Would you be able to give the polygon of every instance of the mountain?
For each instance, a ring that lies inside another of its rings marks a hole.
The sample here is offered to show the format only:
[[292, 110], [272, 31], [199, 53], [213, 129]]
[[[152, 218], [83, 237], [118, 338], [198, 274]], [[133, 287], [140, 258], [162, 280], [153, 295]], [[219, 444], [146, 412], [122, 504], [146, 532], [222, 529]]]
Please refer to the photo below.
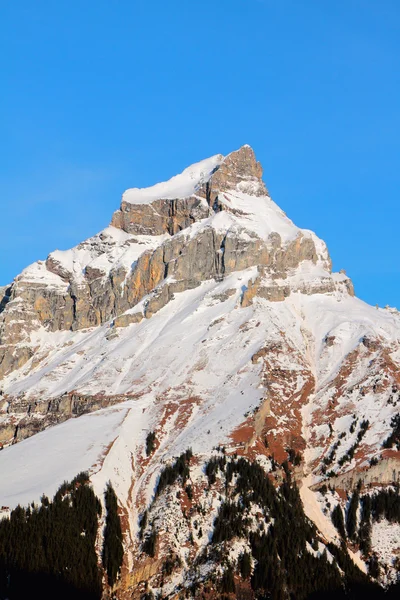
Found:
[[[352, 282], [344, 272], [333, 273], [327, 246], [313, 232], [298, 228], [270, 198], [252, 148], [246, 145], [227, 156], [218, 155], [191, 166], [164, 184], [126, 191], [109, 227], [69, 251], [56, 251], [25, 269], [10, 286], [0, 289], [0, 428], [2, 485], [0, 504], [11, 507], [39, 500], [41, 493], [54, 494], [61, 483], [86, 469], [100, 498], [109, 479], [117, 492], [124, 536], [125, 559], [116, 589], [118, 598], [138, 597], [152, 589], [163, 597], [218, 597], [216, 581], [226, 578], [224, 593], [229, 594], [234, 578], [237, 597], [261, 597], [255, 583], [262, 542], [254, 537], [259, 530], [268, 537], [268, 521], [278, 526], [289, 507], [297, 507], [297, 496], [287, 482], [297, 484], [302, 502], [288, 518], [305, 519], [301, 552], [330, 565], [338, 579], [354, 567], [364, 578], [387, 586], [398, 579], [400, 544], [400, 515], [397, 483], [400, 477], [400, 315], [396, 309], [372, 307], [355, 297]], [[354, 509], [356, 530], [342, 540], [332, 513], [342, 507], [349, 528]], [[236, 573], [238, 558], [249, 552], [253, 586]], [[282, 597], [296, 587], [288, 575], [280, 575]], [[262, 479], [272, 509], [253, 494]], [[283, 569], [283, 550], [277, 552], [273, 569]], [[238, 509], [248, 520], [238, 525]], [[364, 542], [366, 528], [371, 547]]]

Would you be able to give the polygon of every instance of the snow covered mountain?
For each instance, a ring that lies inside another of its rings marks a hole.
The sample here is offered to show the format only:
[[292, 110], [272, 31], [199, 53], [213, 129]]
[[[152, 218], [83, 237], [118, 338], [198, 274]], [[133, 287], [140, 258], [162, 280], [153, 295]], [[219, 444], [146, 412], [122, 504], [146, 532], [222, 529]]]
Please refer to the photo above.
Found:
[[[144, 581], [159, 590], [159, 567], [172, 551], [178, 562], [163, 580], [163, 595], [170, 598], [193, 580], [192, 566], [204, 551], [223, 497], [222, 488], [206, 493], [204, 466], [212, 457], [243, 456], [260, 464], [278, 485], [288, 469], [298, 482], [305, 512], [318, 528], [319, 544], [339, 543], [340, 536], [331, 521], [329, 508], [343, 505], [360, 479], [366, 491], [393, 485], [400, 477], [400, 374], [400, 315], [395, 309], [371, 307], [355, 297], [351, 280], [343, 273], [332, 273], [327, 247], [313, 232], [297, 228], [269, 196], [252, 148], [245, 146], [225, 157], [218, 155], [190, 167], [169, 181], [146, 189], [127, 189], [109, 227], [69, 251], [56, 251], [25, 269], [10, 286], [0, 291], [0, 441], [5, 447], [0, 454], [0, 468], [3, 475], [0, 504], [12, 506], [38, 499], [42, 492], [53, 494], [62, 481], [87, 468], [99, 496], [109, 479], [116, 489], [124, 517], [126, 555], [119, 594], [138, 594]], [[163, 467], [189, 448], [194, 452], [190, 470], [191, 490], [176, 498], [153, 496]], [[383, 565], [378, 578], [383, 584], [396, 580], [395, 551], [400, 548], [399, 532], [382, 520], [372, 525], [373, 549]], [[140, 537], [156, 527], [159, 542], [152, 562], [142, 551]], [[356, 539], [347, 544], [354, 561], [365, 571], [368, 555], [361, 556]], [[237, 540], [229, 551], [232, 560], [244, 546]], [[149, 431], [155, 434], [154, 448], [145, 452]], [[138, 515], [147, 509], [148, 524], [139, 526]], [[208, 567], [203, 565], [195, 577], [206, 579]], [[192, 517], [194, 504], [203, 508]]]

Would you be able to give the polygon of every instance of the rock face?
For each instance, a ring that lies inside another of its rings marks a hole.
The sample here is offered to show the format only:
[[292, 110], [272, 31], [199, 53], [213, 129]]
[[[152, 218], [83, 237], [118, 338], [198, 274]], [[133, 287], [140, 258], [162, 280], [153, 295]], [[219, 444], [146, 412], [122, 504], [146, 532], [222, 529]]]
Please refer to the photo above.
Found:
[[[0, 453], [0, 467], [13, 457], [14, 444], [23, 440], [34, 456], [45, 443], [47, 431], [36, 438], [38, 445], [29, 446], [31, 436], [64, 421], [62, 428], [84, 414], [101, 419], [124, 403], [125, 417], [105, 455], [83, 465], [93, 473], [93, 482], [113, 479], [124, 511], [127, 558], [117, 597], [141, 597], [149, 579], [161, 595], [166, 557], [175, 557], [171, 572], [186, 589], [194, 577], [189, 564], [202, 564], [215, 518], [215, 508], [227, 489], [217, 485], [209, 497], [204, 468], [209, 458], [242, 456], [263, 466], [276, 487], [285, 480], [287, 467], [299, 483], [309, 519], [316, 519], [321, 544], [337, 540], [319, 490], [331, 482], [339, 490], [328, 497], [334, 506], [362, 480], [365, 486], [386, 485], [400, 477], [397, 416], [400, 404], [400, 314], [394, 309], [374, 309], [357, 299], [350, 279], [343, 272], [333, 273], [326, 245], [312, 232], [297, 228], [269, 196], [262, 178], [262, 169], [249, 145], [225, 157], [217, 155], [190, 167], [167, 182], [143, 190], [127, 189], [109, 227], [69, 251], [56, 251], [24, 270], [11, 285], [0, 289], [0, 445], [10, 446]], [[192, 490], [171, 488], [166, 502], [154, 496], [154, 485], [163, 467], [192, 446], [194, 454], [190, 473]], [[159, 534], [154, 564], [161, 566], [163, 576], [151, 566], [137, 531], [137, 515], [146, 510], [149, 516], [146, 535]], [[151, 457], [145, 452], [147, 432], [156, 432], [157, 446]], [[178, 592], [170, 581], [162, 591], [169, 598]], [[68, 440], [58, 429], [67, 462]]]
[[[262, 169], [250, 147], [246, 146], [224, 158], [219, 155], [212, 163], [211, 173], [201, 171], [200, 180], [194, 184], [191, 196], [183, 198], [162, 198], [136, 204], [123, 199], [120, 210], [115, 213], [109, 228], [70, 251], [51, 253], [44, 263], [40, 261], [24, 271], [2, 295], [4, 299], [0, 305], [0, 377], [6, 376], [32, 358], [36, 348], [31, 339], [31, 333], [43, 327], [48, 331], [77, 330], [95, 327], [117, 317], [116, 323], [127, 322], [121, 315], [136, 305], [167, 278], [174, 278], [174, 290], [183, 291], [212, 278], [222, 278], [225, 274], [259, 265], [267, 268], [276, 277], [285, 277], [288, 270], [296, 267], [303, 261], [311, 260], [315, 265], [319, 260], [313, 237], [299, 231], [293, 240], [285, 245], [278, 232], [272, 231], [265, 240], [246, 225], [247, 214], [239, 203], [229, 202], [228, 192], [234, 190], [256, 202], [268, 199], [266, 188], [261, 179]], [[213, 226], [212, 218], [222, 211], [234, 215], [218, 227]], [[195, 234], [190, 226], [195, 223], [203, 223]], [[324, 262], [330, 271], [330, 260], [325, 250]], [[251, 236], [238, 234], [238, 230], [250, 230]], [[235, 222], [234, 214], [242, 218]]]
[[76, 394], [72, 392], [54, 398], [47, 402], [30, 401], [24, 398], [9, 399], [3, 408], [12, 416], [7, 425], [0, 430], [0, 447], [10, 442], [17, 443], [43, 430], [72, 418], [78, 417], [122, 402], [127, 399], [127, 396], [122, 396], [84, 395]]
[[133, 205], [128, 202], [122, 201], [120, 209], [113, 216], [111, 225], [121, 229], [128, 233], [138, 235], [161, 235], [166, 233], [172, 235], [188, 227], [196, 221], [209, 216], [209, 211], [200, 198], [193, 197], [186, 199], [165, 199], [156, 200], [148, 205]]
[[231, 153], [220, 165], [211, 176], [208, 184], [206, 188], [206, 195], [209, 205], [213, 207], [218, 203], [218, 197], [221, 193], [236, 189], [242, 192], [247, 193], [253, 196], [267, 196], [268, 192], [262, 180], [263, 169], [260, 163], [256, 161], [255, 155], [253, 149], [249, 146], [243, 146], [239, 151]]
[[114, 213], [111, 224], [131, 234], [142, 235], [161, 235], [165, 233], [173, 235], [186, 228], [196, 221], [206, 218], [210, 215], [210, 209], [221, 209], [217, 199], [220, 193], [236, 189], [249, 193], [254, 196], [266, 196], [268, 193], [262, 180], [262, 167], [256, 160], [253, 149], [248, 146], [244, 146], [239, 150], [232, 153], [224, 159], [222, 155], [218, 156], [210, 173], [203, 173], [191, 196], [179, 198], [161, 197], [148, 204], [134, 204], [130, 201], [123, 199], [120, 209]]

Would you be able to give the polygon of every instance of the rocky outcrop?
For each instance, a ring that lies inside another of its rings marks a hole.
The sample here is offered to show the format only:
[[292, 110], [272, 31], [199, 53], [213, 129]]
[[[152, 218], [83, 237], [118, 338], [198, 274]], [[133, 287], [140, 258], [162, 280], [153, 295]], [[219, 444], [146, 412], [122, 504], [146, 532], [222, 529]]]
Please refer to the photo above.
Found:
[[3, 345], [0, 349], [0, 378], [23, 366], [26, 363], [34, 356], [34, 349], [26, 346], [20, 348], [13, 345]]
[[0, 422], [0, 447], [21, 441], [49, 427], [73, 418], [99, 410], [127, 400], [128, 396], [124, 395], [109, 396], [100, 394], [94, 395], [84, 395], [71, 392], [44, 402], [27, 400], [23, 397], [17, 398], [4, 398], [4, 403], [1, 411], [3, 415]]
[[[372, 466], [367, 466], [363, 468], [357, 468], [336, 476], [332, 476], [329, 480], [330, 485], [347, 491], [354, 490], [361, 480], [362, 485], [366, 487], [374, 485], [381, 485], [396, 484], [400, 483], [400, 456], [382, 458], [378, 463]], [[314, 485], [312, 489], [318, 490], [321, 486], [321, 483]]]
[[128, 233], [138, 235], [161, 235], [166, 233], [173, 235], [189, 226], [196, 221], [209, 217], [209, 208], [206, 202], [202, 198], [196, 197], [184, 199], [163, 199], [157, 200], [148, 205], [144, 204], [134, 205], [128, 202], [123, 201], [119, 210], [114, 213], [111, 223], [112, 226], [122, 229]]
[[138, 311], [139, 312], [127, 313], [119, 316], [114, 319], [113, 324], [116, 327], [126, 327], [130, 325], [135, 323], [139, 323], [142, 319], [143, 321], [144, 316], [142, 312]]
[[[313, 240], [301, 235], [286, 247], [282, 247], [280, 237], [275, 235], [265, 241], [255, 237], [241, 236], [234, 232], [219, 232], [212, 227], [206, 226], [194, 236], [183, 232], [166, 240], [153, 251], [146, 251], [139, 256], [130, 274], [119, 268], [111, 271], [108, 277], [99, 278], [91, 268], [78, 284], [74, 280], [60, 292], [49, 287], [29, 286], [18, 279], [12, 291], [12, 299], [3, 315], [0, 362], [0, 374], [5, 375], [22, 366], [33, 357], [36, 362], [45, 358], [45, 354], [35, 354], [37, 348], [31, 344], [23, 345], [24, 335], [41, 325], [52, 331], [95, 327], [112, 319], [114, 327], [110, 329], [107, 339], [112, 339], [118, 329], [141, 321], [144, 317], [148, 319], [162, 308], [178, 293], [197, 287], [204, 281], [211, 279], [220, 280], [231, 273], [258, 266], [259, 276], [242, 294], [242, 307], [248, 306], [255, 294], [270, 301], [283, 301], [291, 292], [290, 284], [275, 279], [279, 274], [284, 276], [290, 268], [295, 268], [304, 260], [317, 261]], [[45, 419], [41, 412], [43, 405], [24, 405], [23, 399], [14, 400], [8, 408], [8, 413], [20, 416], [13, 421], [19, 426], [12, 439], [18, 440], [77, 413], [78, 408], [68, 408], [69, 396], [60, 401], [56, 399], [45, 409]], [[7, 418], [4, 424], [7, 432], [1, 442], [6, 443], [10, 442]], [[89, 409], [94, 403], [85, 401], [85, 410]], [[12, 336], [17, 344], [4, 343]], [[135, 312], [131, 309], [142, 303]], [[29, 311], [25, 310], [26, 304], [31, 307]]]
[[269, 194], [262, 179], [263, 170], [261, 164], [256, 161], [255, 155], [253, 149], [249, 146], [245, 145], [237, 151], [230, 153], [212, 175], [206, 187], [206, 197], [210, 207], [223, 209], [218, 200], [219, 193], [236, 189], [242, 192], [255, 196], [264, 196]]
[[155, 200], [148, 204], [136, 204], [123, 200], [120, 209], [114, 213], [111, 224], [131, 234], [142, 235], [161, 235], [166, 233], [173, 235], [186, 228], [196, 221], [206, 218], [210, 215], [210, 210], [223, 210], [222, 206], [218, 199], [219, 193], [235, 189], [256, 196], [269, 195], [262, 179], [262, 167], [256, 160], [253, 149], [249, 146], [244, 146], [238, 150], [228, 155], [215, 170], [207, 181], [199, 185], [194, 195], [188, 198], [163, 198]]

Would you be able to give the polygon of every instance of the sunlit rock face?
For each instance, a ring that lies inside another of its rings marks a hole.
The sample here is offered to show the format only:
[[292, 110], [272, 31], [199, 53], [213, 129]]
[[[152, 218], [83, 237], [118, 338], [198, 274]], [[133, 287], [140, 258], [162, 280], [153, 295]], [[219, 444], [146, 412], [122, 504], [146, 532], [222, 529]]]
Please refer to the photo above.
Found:
[[[289, 269], [295, 268], [304, 260], [324, 263], [324, 267], [330, 270], [329, 256], [322, 244], [318, 255], [314, 235], [299, 231], [271, 201], [261, 177], [262, 169], [250, 147], [245, 146], [225, 157], [218, 155], [191, 167], [168, 182], [142, 190], [132, 189], [124, 193], [120, 209], [114, 214], [110, 227], [68, 251], [56, 251], [24, 270], [7, 289], [2, 289], [0, 332], [0, 375], [4, 376], [19, 368], [33, 356], [37, 348], [32, 342], [31, 333], [44, 327], [47, 332], [78, 330], [99, 326], [131, 309], [169, 277], [181, 283], [174, 287], [182, 291], [208, 279], [253, 266], [265, 267], [276, 276], [285, 277]], [[268, 221], [269, 213], [277, 225], [284, 224], [285, 241]], [[258, 222], [264, 215], [266, 220], [264, 227]]]

